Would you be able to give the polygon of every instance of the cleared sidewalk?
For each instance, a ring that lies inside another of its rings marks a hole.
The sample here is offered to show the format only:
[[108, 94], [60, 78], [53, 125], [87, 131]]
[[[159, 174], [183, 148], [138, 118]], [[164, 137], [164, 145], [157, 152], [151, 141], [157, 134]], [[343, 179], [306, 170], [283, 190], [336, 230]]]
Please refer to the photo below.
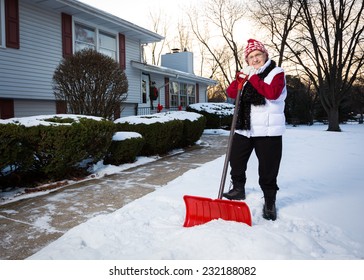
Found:
[[53, 192], [32, 198], [28, 198], [0, 206], [0, 260], [18, 260], [25, 259], [61, 236], [70, 229], [82, 223], [95, 216], [112, 212], [122, 207], [128, 203], [147, 194], [164, 185], [191, 169], [196, 168], [225, 154], [228, 137], [219, 135], [208, 135], [204, 134], [201, 138], [201, 144], [185, 149], [183, 153], [163, 157], [156, 161], [128, 169], [115, 174], [80, 182], [64, 187]]

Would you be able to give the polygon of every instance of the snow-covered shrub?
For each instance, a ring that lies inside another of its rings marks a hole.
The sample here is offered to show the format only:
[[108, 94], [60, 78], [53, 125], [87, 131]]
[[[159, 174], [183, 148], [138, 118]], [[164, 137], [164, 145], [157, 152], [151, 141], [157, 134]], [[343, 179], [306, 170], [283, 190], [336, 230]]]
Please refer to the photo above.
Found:
[[160, 154], [160, 155], [165, 154], [169, 151], [177, 147], [182, 137], [183, 129], [183, 121], [164, 118], [161, 118], [159, 114], [155, 114], [153, 115], [146, 115], [120, 118], [114, 121], [117, 127], [117, 131], [128, 131], [137, 132], [141, 134], [145, 140], [145, 144], [142, 149], [140, 155], [146, 156]]
[[197, 113], [181, 111], [173, 111], [147, 115], [125, 117], [115, 120], [118, 131], [132, 131], [140, 133], [145, 140], [145, 144], [141, 152], [141, 155], [147, 155], [164, 154], [175, 148], [181, 148], [195, 143], [201, 136], [205, 127], [205, 117]]
[[137, 156], [140, 152], [144, 146], [145, 142], [144, 138], [138, 133], [134, 132], [116, 132], [112, 138], [112, 142], [104, 159], [103, 164], [121, 165], [119, 164], [134, 162]]
[[228, 103], [194, 103], [196, 104], [191, 104], [185, 109], [190, 112], [195, 112], [202, 115], [206, 117], [206, 128], [210, 129], [221, 128], [230, 128], [234, 111], [235, 105]]
[[13, 129], [14, 133], [6, 136], [12, 141], [2, 142], [2, 147], [6, 147], [11, 150], [6, 153], [9, 155], [2, 165], [2, 172], [17, 171], [17, 175], [21, 177], [29, 174], [42, 180], [51, 179], [63, 179], [68, 178], [80, 170], [87, 170], [88, 164], [98, 161], [104, 157], [110, 145], [113, 134], [115, 130], [115, 126], [113, 122], [101, 118], [75, 115], [47, 115], [24, 118], [16, 118], [3, 121], [0, 122], [4, 126], [14, 127], [15, 124], [19, 129]]

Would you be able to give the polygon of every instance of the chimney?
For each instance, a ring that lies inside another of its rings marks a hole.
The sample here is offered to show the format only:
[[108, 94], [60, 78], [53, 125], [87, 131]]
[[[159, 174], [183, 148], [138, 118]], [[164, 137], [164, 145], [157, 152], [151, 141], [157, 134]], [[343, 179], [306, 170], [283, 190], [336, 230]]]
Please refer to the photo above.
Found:
[[161, 56], [161, 66], [189, 73], [194, 74], [193, 67], [193, 53], [191, 52], [186, 51], [180, 52], [180, 49], [176, 48], [174, 48], [173, 50], [172, 48], [172, 53], [168, 53]]

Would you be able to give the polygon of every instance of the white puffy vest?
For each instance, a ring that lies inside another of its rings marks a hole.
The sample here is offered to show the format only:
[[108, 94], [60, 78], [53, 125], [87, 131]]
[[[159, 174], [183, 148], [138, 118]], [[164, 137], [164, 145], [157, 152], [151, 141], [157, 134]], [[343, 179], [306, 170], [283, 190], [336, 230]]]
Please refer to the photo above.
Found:
[[[258, 106], [251, 105], [251, 130], [236, 130], [235, 132], [248, 137], [271, 136], [281, 136], [285, 131], [285, 114], [284, 116], [285, 99], [287, 95], [286, 87], [284, 87], [282, 92], [278, 99], [274, 100], [265, 99], [267, 104]], [[264, 83], [270, 84], [275, 76], [276, 75], [285, 71], [280, 67], [275, 67], [264, 79]], [[270, 59], [266, 64], [259, 69], [258, 73], [264, 71], [264, 70], [270, 62]]]

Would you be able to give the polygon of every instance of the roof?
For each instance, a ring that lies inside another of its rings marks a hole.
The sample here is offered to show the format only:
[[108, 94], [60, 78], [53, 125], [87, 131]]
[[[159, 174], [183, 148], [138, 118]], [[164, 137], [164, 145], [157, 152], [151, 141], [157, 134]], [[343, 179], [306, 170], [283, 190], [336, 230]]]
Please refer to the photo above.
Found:
[[35, 5], [41, 6], [54, 11], [71, 15], [81, 19], [106, 28], [111, 29], [123, 34], [127, 37], [138, 41], [142, 44], [157, 42], [161, 41], [164, 37], [156, 33], [139, 26], [106, 12], [93, 7], [84, 3], [74, 0], [24, 0], [32, 3]]
[[132, 67], [146, 72], [164, 75], [165, 76], [174, 78], [178, 80], [179, 79], [187, 80], [193, 82], [197, 82], [202, 84], [211, 85], [216, 85], [217, 83], [216, 81], [212, 79], [206, 78], [189, 73], [173, 69], [160, 66], [153, 65], [132, 60], [131, 63]]

